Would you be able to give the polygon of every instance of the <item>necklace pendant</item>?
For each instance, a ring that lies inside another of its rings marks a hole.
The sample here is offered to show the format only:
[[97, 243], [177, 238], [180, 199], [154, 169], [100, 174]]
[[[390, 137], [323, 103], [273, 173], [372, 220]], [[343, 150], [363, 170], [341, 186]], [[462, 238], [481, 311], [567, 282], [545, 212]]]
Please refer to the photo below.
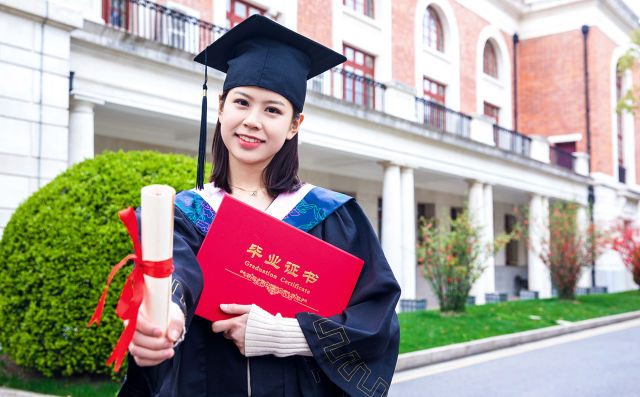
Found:
[[257, 191], [251, 191], [249, 192], [250, 196], [255, 197], [257, 195]]

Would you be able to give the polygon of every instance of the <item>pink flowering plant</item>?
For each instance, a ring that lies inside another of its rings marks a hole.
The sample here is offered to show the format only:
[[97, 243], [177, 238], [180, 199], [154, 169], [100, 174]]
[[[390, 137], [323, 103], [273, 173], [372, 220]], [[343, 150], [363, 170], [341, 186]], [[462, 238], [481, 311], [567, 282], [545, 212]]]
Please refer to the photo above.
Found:
[[549, 269], [553, 286], [557, 291], [559, 299], [573, 300], [575, 287], [583, 270], [591, 265], [601, 251], [603, 236], [592, 223], [583, 231], [577, 224], [578, 205], [570, 202], [558, 201], [550, 205], [549, 220], [549, 236], [542, 238], [542, 248], [540, 256], [542, 260]]
[[634, 282], [640, 286], [640, 232], [639, 230], [628, 225], [622, 225], [614, 232], [614, 236], [611, 240], [611, 247], [620, 254], [623, 262], [629, 271], [632, 273]]
[[439, 301], [441, 312], [464, 312], [467, 299], [472, 286], [485, 269], [484, 263], [488, 256], [503, 248], [511, 239], [519, 237], [519, 228], [508, 234], [499, 234], [492, 243], [483, 243], [481, 233], [481, 228], [472, 224], [469, 218], [469, 212], [466, 208], [456, 219], [449, 218], [448, 225], [436, 226], [433, 219], [429, 220], [422, 219], [419, 231], [419, 241], [416, 249], [418, 264], [421, 268], [422, 275], [428, 280]]

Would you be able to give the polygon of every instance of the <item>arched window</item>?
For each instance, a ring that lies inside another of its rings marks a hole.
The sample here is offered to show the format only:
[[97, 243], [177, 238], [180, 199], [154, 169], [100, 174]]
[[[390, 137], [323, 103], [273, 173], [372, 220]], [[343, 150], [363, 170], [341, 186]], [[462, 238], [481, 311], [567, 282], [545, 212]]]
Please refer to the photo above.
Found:
[[427, 46], [437, 51], [444, 52], [444, 39], [442, 25], [438, 16], [434, 9], [430, 6], [428, 6], [424, 14], [423, 21], [423, 43]]
[[483, 57], [483, 69], [484, 73], [495, 78], [498, 78], [498, 73], [496, 52], [494, 47], [491, 41], [487, 41], [484, 48]]

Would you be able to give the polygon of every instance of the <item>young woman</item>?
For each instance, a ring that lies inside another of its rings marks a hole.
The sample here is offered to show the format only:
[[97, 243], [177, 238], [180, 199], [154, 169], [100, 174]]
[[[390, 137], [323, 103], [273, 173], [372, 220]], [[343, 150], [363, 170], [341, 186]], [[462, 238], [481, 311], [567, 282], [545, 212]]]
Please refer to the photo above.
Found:
[[[400, 290], [369, 222], [355, 200], [344, 195], [300, 182], [298, 175], [297, 135], [304, 118], [302, 111], [306, 89], [306, 80], [344, 61], [344, 57], [257, 14], [239, 24], [207, 48], [195, 60], [228, 73], [219, 100], [218, 119], [213, 142], [214, 167], [209, 183], [176, 196], [172, 309], [169, 328], [165, 335], [140, 313], [136, 332], [129, 348], [129, 369], [119, 395], [188, 396], [384, 396], [388, 391], [398, 354], [399, 330], [395, 309]], [[312, 313], [300, 312], [293, 318], [284, 318], [267, 312], [256, 305], [225, 303], [220, 309], [236, 317], [212, 323], [194, 314], [203, 285], [201, 271], [196, 256], [223, 197], [228, 194], [364, 260], [364, 265], [347, 308], [340, 315], [324, 318]]]

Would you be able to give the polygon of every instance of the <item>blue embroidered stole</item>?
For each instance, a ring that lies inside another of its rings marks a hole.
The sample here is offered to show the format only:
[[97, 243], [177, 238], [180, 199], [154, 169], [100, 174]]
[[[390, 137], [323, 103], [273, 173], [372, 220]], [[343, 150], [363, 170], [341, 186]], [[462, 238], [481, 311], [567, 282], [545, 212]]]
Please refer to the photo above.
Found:
[[[320, 187], [313, 187], [282, 220], [287, 223], [303, 231], [309, 231], [337, 209], [353, 198], [352, 197]], [[195, 226], [199, 231], [206, 235], [215, 216], [216, 212], [204, 198], [194, 191], [190, 190], [178, 193], [175, 198], [175, 205]]]

